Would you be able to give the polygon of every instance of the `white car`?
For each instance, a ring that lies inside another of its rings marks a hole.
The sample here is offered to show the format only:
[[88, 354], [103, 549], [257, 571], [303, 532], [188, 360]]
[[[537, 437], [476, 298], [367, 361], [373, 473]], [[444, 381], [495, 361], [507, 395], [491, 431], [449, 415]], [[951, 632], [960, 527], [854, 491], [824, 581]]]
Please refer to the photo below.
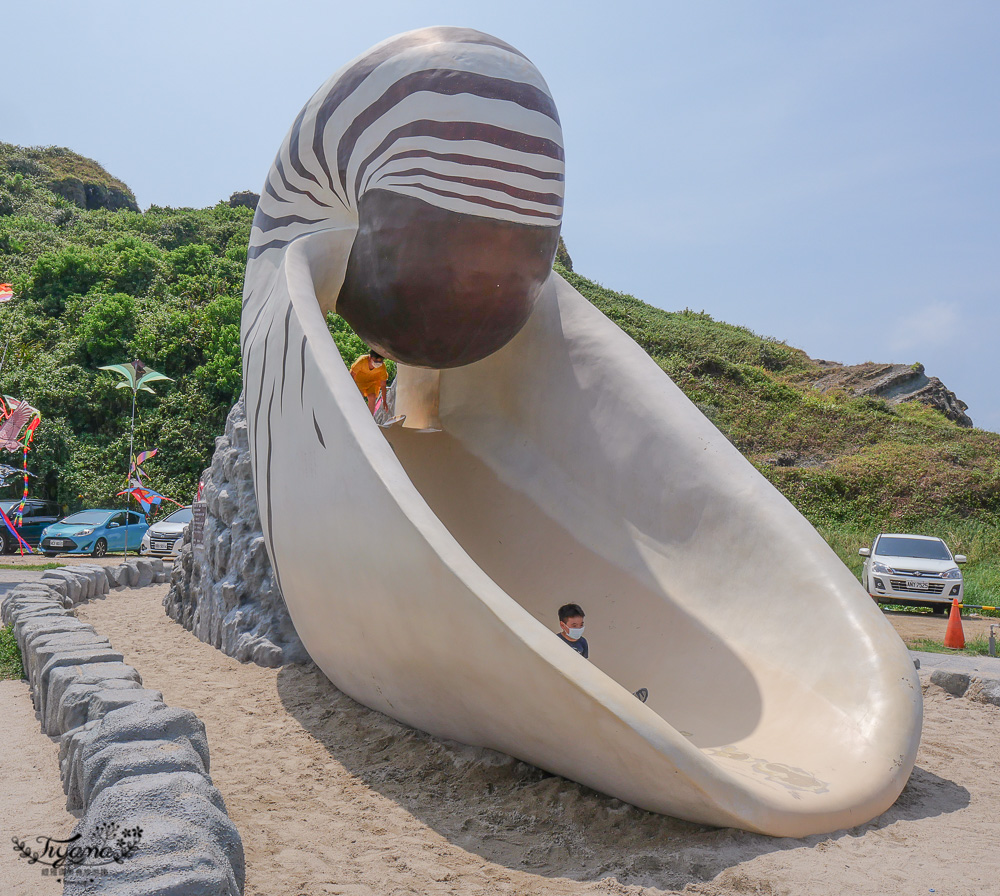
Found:
[[953, 599], [963, 602], [963, 575], [957, 564], [966, 563], [966, 556], [952, 554], [941, 538], [906, 534], [879, 534], [871, 548], [861, 548], [858, 553], [866, 559], [862, 568], [861, 580], [871, 596], [880, 602], [931, 606], [935, 612], [943, 612]]
[[140, 548], [140, 554], [144, 556], [177, 556], [183, 531], [192, 518], [192, 507], [187, 506], [152, 524], [143, 537]]

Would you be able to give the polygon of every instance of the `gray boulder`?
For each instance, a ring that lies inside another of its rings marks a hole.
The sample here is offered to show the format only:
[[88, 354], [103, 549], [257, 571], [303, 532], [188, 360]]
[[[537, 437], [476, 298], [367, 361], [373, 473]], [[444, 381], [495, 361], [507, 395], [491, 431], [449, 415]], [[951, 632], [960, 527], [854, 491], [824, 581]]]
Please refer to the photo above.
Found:
[[[86, 707], [80, 714], [80, 725], [95, 719], [102, 719], [111, 712], [134, 704], [151, 703], [162, 704], [163, 700], [162, 692], [149, 689], [127, 687], [129, 683], [105, 682], [100, 685], [92, 688], [86, 698]], [[68, 730], [76, 725], [68, 725], [63, 730]]]
[[92, 626], [85, 624], [73, 617], [42, 617], [40, 622], [54, 618], [60, 621], [56, 629], [45, 627], [21, 628], [21, 635], [18, 640], [22, 653], [22, 660], [29, 683], [33, 681], [38, 664], [38, 653], [41, 648], [56, 644], [79, 646], [80, 644], [99, 643], [104, 646], [109, 646], [109, 641], [100, 637]]
[[75, 606], [85, 598], [84, 581], [63, 568], [59, 569], [49, 570], [42, 574], [42, 582], [66, 595]]
[[18, 621], [18, 626], [15, 630], [15, 635], [21, 648], [25, 652], [32, 650], [34, 645], [41, 644], [51, 636], [74, 633], [79, 634], [89, 633], [96, 636], [96, 629], [91, 625], [82, 621], [75, 616], [35, 617], [28, 616]]
[[968, 694], [970, 698], [978, 702], [987, 703], [1000, 707], [1000, 679], [979, 679], [975, 680]]
[[103, 567], [89, 564], [81, 564], [70, 567], [72, 573], [81, 579], [86, 579], [87, 599], [100, 596], [108, 592], [108, 579]]
[[243, 891], [245, 871], [243, 845], [234, 824], [228, 819], [220, 793], [201, 775], [192, 771], [140, 775], [101, 789], [75, 830], [82, 844], [102, 839], [102, 826], [113, 820], [131, 833], [124, 841], [138, 846], [113, 867], [113, 872], [104, 876], [89, 876], [85, 865], [66, 875], [63, 893], [67, 896], [202, 896], [239, 896]]
[[105, 568], [105, 573], [109, 583], [109, 587], [113, 589], [122, 588], [128, 586], [128, 575], [131, 568], [128, 564], [123, 564], [113, 567], [109, 566]]
[[200, 757], [187, 740], [151, 740], [126, 743], [111, 743], [95, 753], [89, 754], [81, 769], [81, 787], [84, 804], [90, 805], [101, 791], [124, 780], [142, 775], [175, 772], [189, 772], [201, 775], [211, 784]]
[[52, 656], [37, 675], [37, 680], [33, 690], [35, 694], [41, 694], [47, 692], [49, 676], [57, 668], [68, 666], [102, 662], [123, 662], [124, 658], [121, 654], [109, 648], [98, 646], [89, 646], [84, 644], [77, 647], [66, 646], [65, 649]]
[[43, 731], [50, 736], [58, 736], [84, 722], [71, 723], [70, 709], [63, 706], [65, 694], [70, 687], [102, 684], [106, 687], [142, 687], [141, 675], [132, 667], [123, 663], [92, 663], [84, 665], [67, 666], [56, 669], [50, 673], [47, 690], [40, 695], [39, 706]]
[[132, 703], [110, 712], [98, 721], [91, 721], [65, 733], [60, 740], [60, 763], [64, 789], [67, 795], [67, 808], [73, 810], [85, 807], [83, 785], [83, 770], [87, 760], [112, 744], [129, 745], [148, 740], [187, 741], [198, 755], [206, 774], [209, 770], [209, 754], [204, 725], [190, 710], [168, 707], [161, 703]]
[[23, 655], [26, 676], [31, 687], [37, 693], [40, 686], [41, 672], [51, 660], [64, 654], [78, 652], [82, 650], [111, 650], [110, 641], [93, 630], [80, 629], [48, 634], [37, 638], [28, 652]]
[[39, 593], [27, 593], [21, 592], [8, 594], [2, 606], [2, 621], [4, 625], [13, 625], [21, 615], [41, 615], [43, 611], [67, 615], [69, 610], [65, 598], [61, 595], [52, 597]]
[[0, 619], [5, 625], [10, 624], [9, 615], [16, 606], [29, 604], [41, 606], [48, 605], [67, 607], [68, 603], [64, 595], [60, 592], [40, 583], [26, 583], [18, 585], [5, 594], [0, 602]]
[[73, 729], [68, 730], [60, 737], [59, 760], [61, 777], [64, 791], [67, 795], [67, 809], [73, 810], [81, 807], [82, 801], [80, 782], [80, 770], [82, 766], [82, 751], [95, 735], [103, 720], [95, 720]]
[[965, 695], [969, 688], [971, 681], [971, 676], [964, 673], [942, 670], [938, 669], [933, 671], [930, 678], [932, 684], [936, 685], [956, 697], [961, 697]]
[[43, 618], [72, 617], [72, 611], [53, 605], [46, 606], [28, 605], [26, 606], [15, 606], [8, 615], [8, 624], [16, 631], [19, 623], [31, 620], [39, 620]]
[[15, 638], [24, 654], [31, 639], [38, 634], [51, 634], [78, 630], [85, 624], [73, 616], [61, 614], [59, 615], [27, 615], [19, 619], [13, 627]]
[[89, 741], [85, 751], [87, 755], [98, 752], [108, 744], [157, 739], [171, 740], [186, 739], [199, 755], [207, 773], [210, 769], [208, 747], [204, 724], [194, 713], [189, 710], [159, 704], [141, 705], [132, 704], [109, 713]]
[[138, 574], [134, 583], [134, 587], [147, 587], [153, 583], [156, 573], [152, 563], [149, 559], [139, 559], [133, 562]]
[[[117, 680], [96, 680], [76, 681], [62, 689], [58, 701], [50, 697], [45, 708], [49, 711], [43, 714], [43, 731], [50, 736], [58, 736], [87, 722], [102, 719], [109, 709], [116, 709], [130, 702], [122, 696], [125, 692], [146, 694], [162, 702], [162, 694], [157, 691], [144, 691], [137, 682], [125, 679]], [[109, 707], [108, 695], [114, 695]], [[54, 687], [50, 676], [50, 691]]]
[[28, 610], [27, 614], [17, 613], [17, 617], [23, 616], [28, 617], [35, 615], [34, 611], [61, 610], [65, 609], [57, 602], [45, 597], [28, 597], [18, 596], [5, 602], [3, 606], [2, 619], [4, 625], [13, 625], [15, 621], [15, 612], [21, 610]]

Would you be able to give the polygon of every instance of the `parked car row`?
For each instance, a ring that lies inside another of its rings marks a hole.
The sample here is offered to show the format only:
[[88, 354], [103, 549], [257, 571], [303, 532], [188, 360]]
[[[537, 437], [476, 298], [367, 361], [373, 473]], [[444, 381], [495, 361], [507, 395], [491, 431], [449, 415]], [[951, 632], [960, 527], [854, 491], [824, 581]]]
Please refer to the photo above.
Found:
[[[135, 511], [104, 509], [83, 510], [63, 518], [59, 505], [52, 502], [32, 499], [26, 501], [18, 532], [23, 540], [32, 547], [38, 547], [47, 557], [63, 553], [102, 557], [109, 553], [131, 551], [150, 556], [176, 556], [184, 528], [191, 519], [191, 507], [185, 507], [150, 525], [142, 514]], [[5, 526], [0, 526], [0, 553], [11, 553], [17, 550], [18, 542]], [[8, 517], [21, 502], [16, 500], [0, 501], [0, 507]]]

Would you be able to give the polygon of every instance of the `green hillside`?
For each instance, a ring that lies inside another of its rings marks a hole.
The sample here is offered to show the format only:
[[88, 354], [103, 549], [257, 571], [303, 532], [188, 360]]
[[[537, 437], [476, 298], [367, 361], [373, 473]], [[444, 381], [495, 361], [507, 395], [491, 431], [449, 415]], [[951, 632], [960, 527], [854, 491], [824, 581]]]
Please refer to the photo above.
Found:
[[[96, 367], [137, 357], [176, 380], [139, 399], [138, 447], [161, 449], [148, 468], [155, 485], [178, 499], [189, 500], [241, 386], [238, 338], [242, 283], [252, 211], [236, 202], [199, 210], [154, 208], [142, 213], [115, 203], [132, 193], [96, 163], [63, 149], [29, 150], [0, 143], [0, 280], [12, 281], [19, 299], [0, 308], [0, 323], [11, 342], [0, 378], [2, 392], [31, 400], [44, 414], [31, 457], [35, 492], [74, 506], [109, 503], [122, 483], [127, 450], [128, 394], [114, 388], [115, 380]], [[813, 389], [826, 369], [800, 350], [689, 310], [668, 312], [598, 285], [556, 263], [558, 271], [641, 345], [725, 435], [813, 522], [852, 568], [859, 569], [857, 548], [885, 529], [944, 535], [955, 551], [968, 554], [967, 601], [995, 604], [1000, 596], [1000, 435], [961, 427], [930, 407], [913, 402], [891, 405], [882, 400]], [[94, 185], [87, 196], [110, 196], [105, 207], [85, 208], [59, 185], [74, 181]], [[330, 323], [346, 361], [363, 349], [341, 320]], [[682, 307], [685, 297], [655, 296], [659, 303]]]
[[[177, 500], [190, 500], [241, 385], [239, 331], [243, 273], [253, 211], [223, 203], [208, 209], [86, 209], [52, 190], [67, 178], [132, 194], [95, 163], [65, 150], [29, 150], [0, 143], [0, 281], [12, 281], [18, 299], [0, 307], [0, 327], [10, 342], [0, 379], [2, 392], [31, 401], [43, 414], [30, 457], [33, 492], [71, 506], [109, 504], [125, 479], [130, 392], [115, 389], [116, 376], [97, 371], [98, 366], [138, 358], [176, 381], [157, 384], [155, 396], [140, 392], [137, 413], [137, 449], [158, 447], [161, 453], [147, 465], [153, 484]], [[12, 484], [5, 493], [12, 497], [18, 489]]]

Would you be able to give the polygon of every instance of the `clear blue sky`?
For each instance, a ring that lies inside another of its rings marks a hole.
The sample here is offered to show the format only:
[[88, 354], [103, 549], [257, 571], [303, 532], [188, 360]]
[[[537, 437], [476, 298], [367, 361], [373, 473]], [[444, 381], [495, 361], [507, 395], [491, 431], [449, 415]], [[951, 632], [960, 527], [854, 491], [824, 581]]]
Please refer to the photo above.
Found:
[[0, 139], [24, 145], [63, 145], [96, 159], [134, 189], [140, 205], [207, 206], [239, 189], [259, 190], [274, 154], [300, 106], [335, 69], [374, 43], [395, 33], [431, 24], [461, 25], [491, 32], [525, 51], [548, 80], [563, 119], [567, 152], [567, 201], [563, 232], [578, 272], [666, 309], [692, 307], [836, 361], [920, 361], [966, 402], [977, 426], [1000, 431], [1000, 395], [993, 370], [1000, 330], [1000, 2], [823, 2], [622, 2], [596, 5], [529, 2], [314, 2], [55, 2], [40, 0], [4, 10], [5, 82], [0, 94]]

